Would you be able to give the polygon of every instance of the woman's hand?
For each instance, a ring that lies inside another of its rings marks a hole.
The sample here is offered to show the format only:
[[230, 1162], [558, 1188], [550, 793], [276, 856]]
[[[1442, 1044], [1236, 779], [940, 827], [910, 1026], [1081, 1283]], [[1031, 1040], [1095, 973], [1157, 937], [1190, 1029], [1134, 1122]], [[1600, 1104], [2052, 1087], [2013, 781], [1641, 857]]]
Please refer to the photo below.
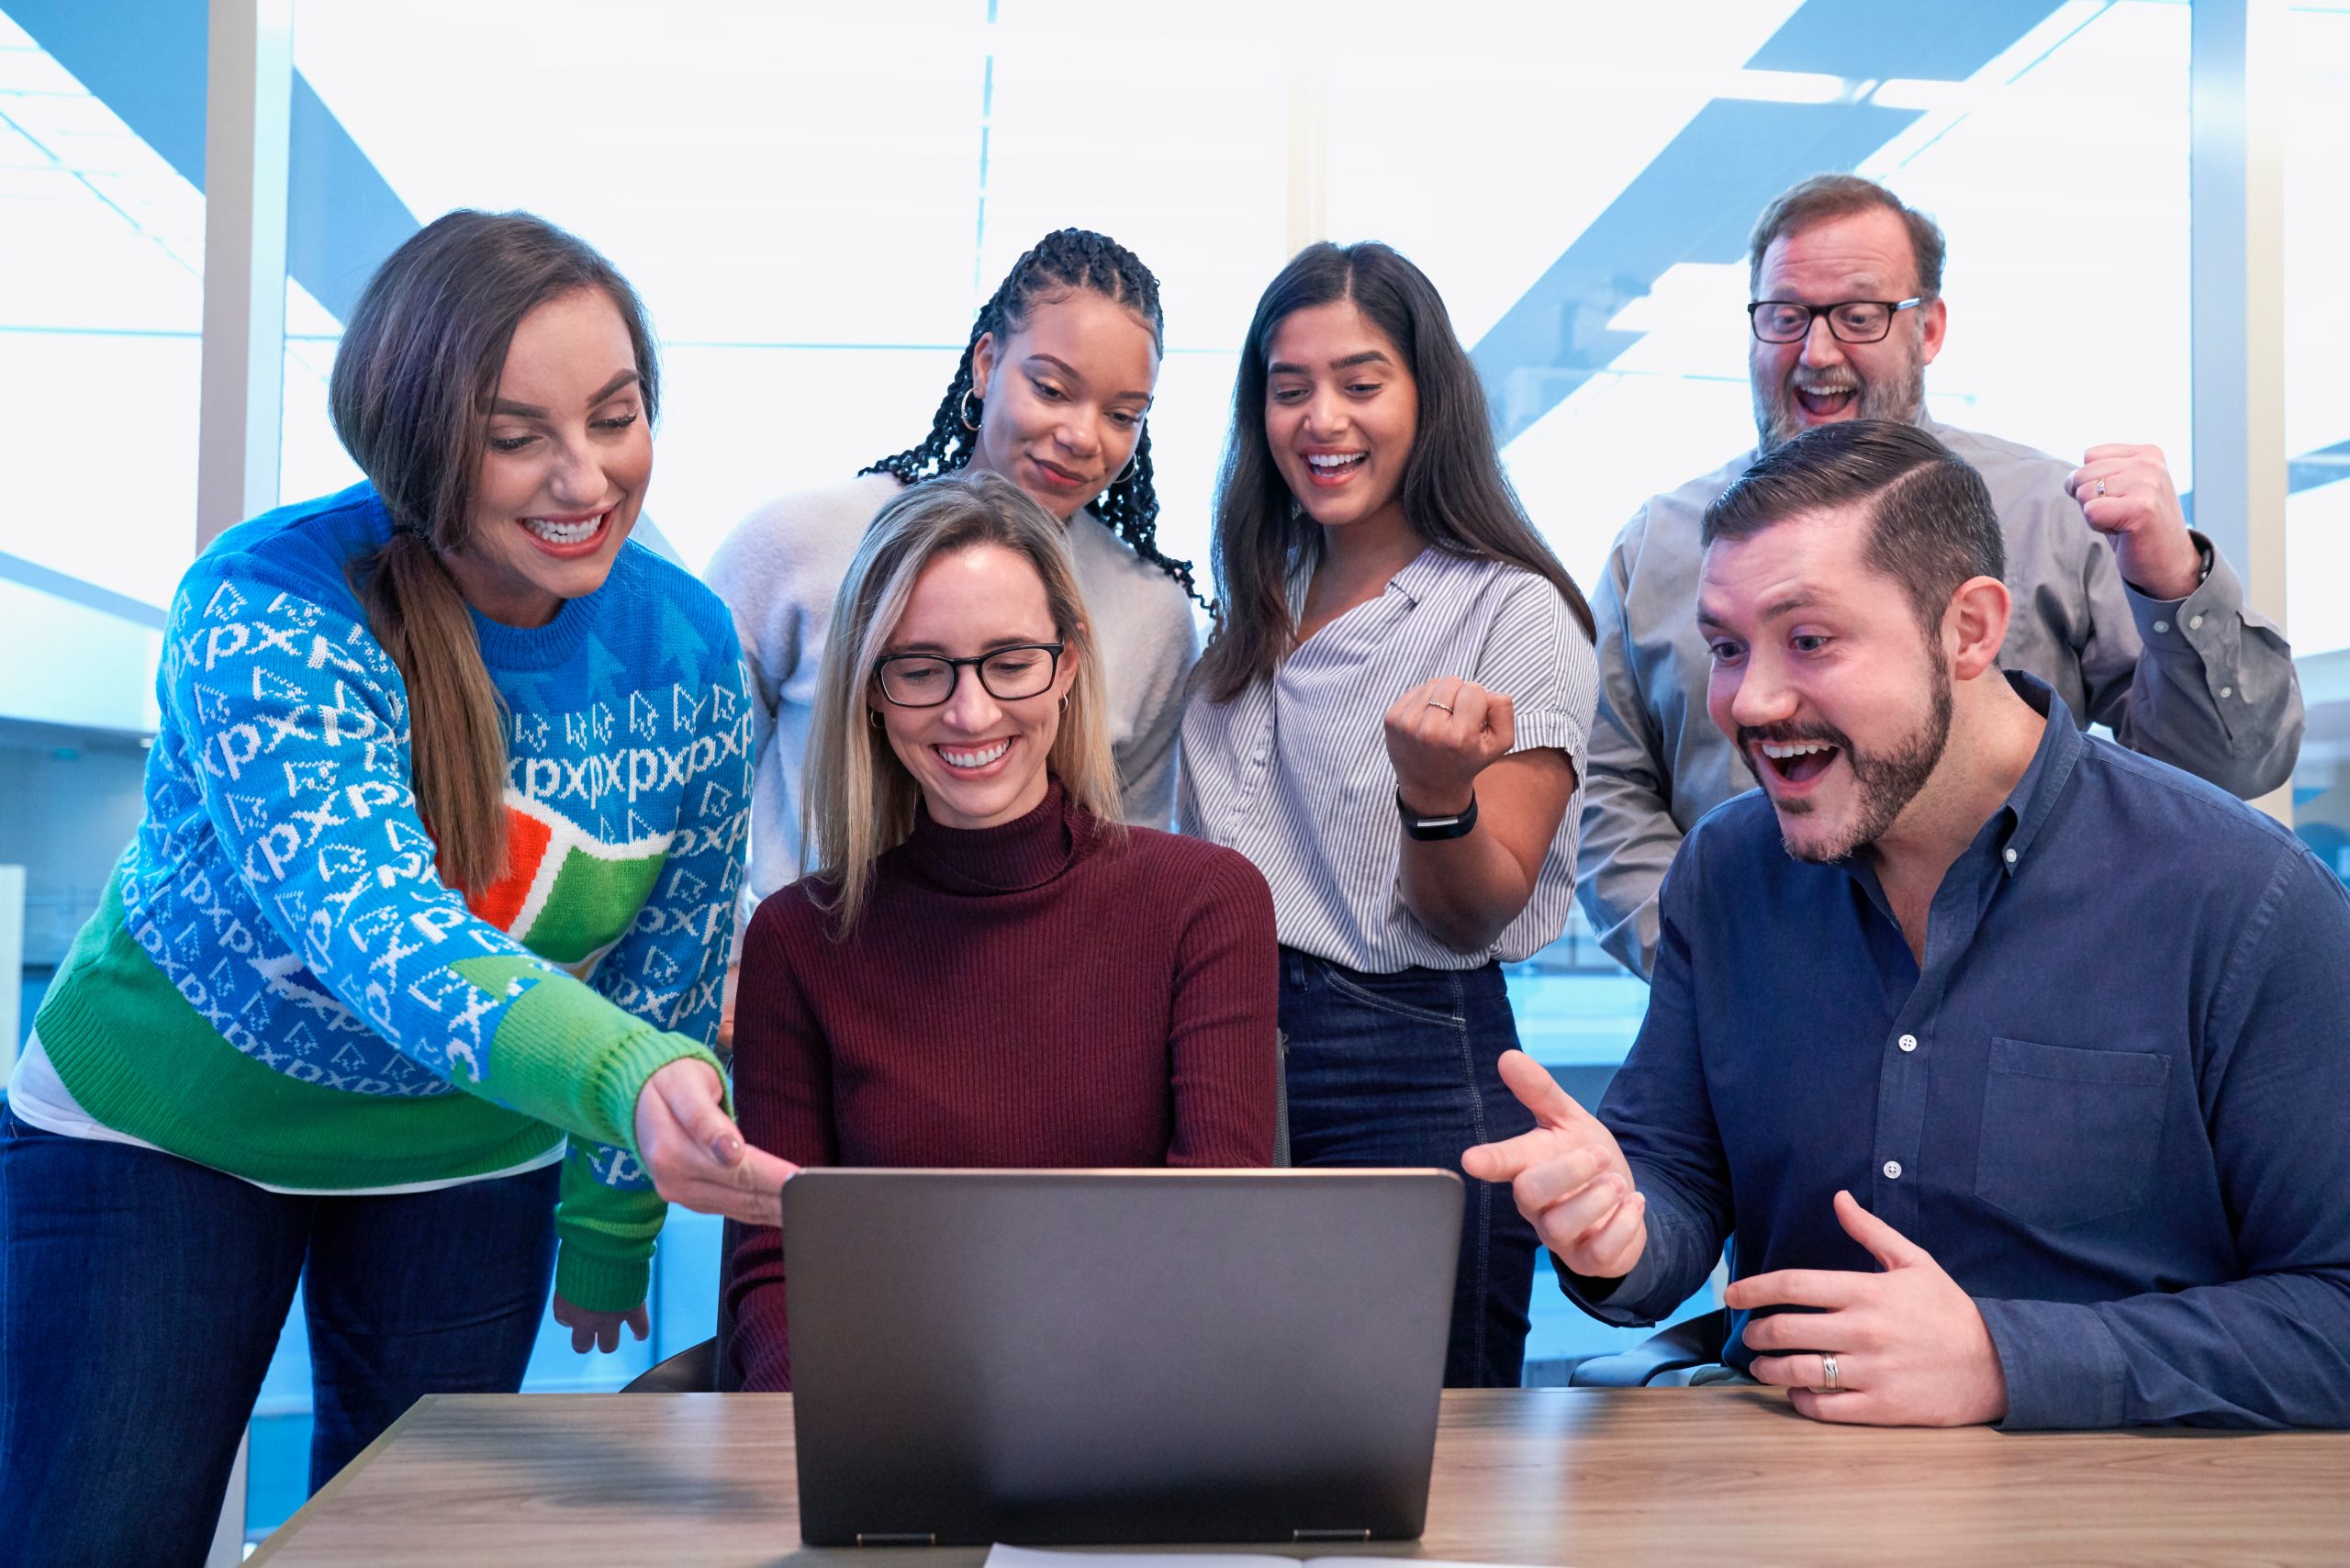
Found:
[[1472, 797], [1475, 779], [1493, 762], [1508, 753], [1515, 741], [1514, 701], [1507, 694], [1490, 692], [1476, 683], [1454, 678], [1439, 678], [1413, 687], [1391, 707], [1384, 718], [1385, 741], [1403, 803], [1417, 815], [1433, 816], [1466, 812]]
[[1422, 818], [1464, 814], [1474, 801], [1478, 814], [1472, 830], [1462, 836], [1429, 841], [1401, 835], [1398, 885], [1405, 908], [1438, 942], [1458, 954], [1483, 955], [1528, 905], [1576, 785], [1574, 769], [1565, 752], [1551, 746], [1512, 753], [1517, 741], [1513, 697], [1457, 678], [1440, 678], [1414, 686], [1385, 713], [1383, 733], [1404, 810]]
[[625, 1313], [594, 1312], [574, 1305], [558, 1294], [553, 1297], [553, 1315], [557, 1323], [572, 1330], [572, 1347], [576, 1353], [586, 1354], [591, 1347], [607, 1354], [619, 1349], [621, 1328], [625, 1323], [639, 1342], [646, 1339], [650, 1329], [646, 1307], [643, 1303]]
[[686, 1057], [666, 1065], [648, 1078], [634, 1112], [637, 1153], [661, 1197], [698, 1212], [717, 1214], [759, 1226], [780, 1224], [780, 1187], [798, 1167], [748, 1145], [723, 1109], [723, 1087], [716, 1071], [704, 1060]]

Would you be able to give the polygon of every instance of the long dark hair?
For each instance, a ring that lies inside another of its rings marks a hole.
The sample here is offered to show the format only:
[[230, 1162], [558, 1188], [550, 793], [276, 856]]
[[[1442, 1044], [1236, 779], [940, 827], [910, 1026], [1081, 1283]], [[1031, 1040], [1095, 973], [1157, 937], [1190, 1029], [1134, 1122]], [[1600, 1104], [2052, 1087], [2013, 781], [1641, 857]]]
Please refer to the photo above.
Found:
[[375, 636], [400, 670], [408, 692], [413, 791], [438, 846], [440, 873], [450, 886], [476, 894], [506, 874], [505, 751], [499, 697], [487, 672], [464, 595], [441, 556], [467, 547], [471, 500], [483, 458], [487, 418], [516, 326], [537, 305], [584, 287], [600, 290], [610, 299], [629, 331], [647, 424], [658, 410], [658, 369], [651, 335], [637, 295], [602, 255], [573, 235], [530, 214], [456, 210], [431, 222], [395, 250], [368, 282], [339, 345], [330, 379], [330, 406], [336, 434], [383, 499], [395, 528], [387, 544], [348, 566]]
[[[973, 454], [983, 406], [972, 393], [974, 352], [980, 337], [992, 332], [1000, 348], [1011, 332], [1025, 325], [1040, 297], [1085, 288], [1129, 309], [1148, 327], [1156, 349], [1164, 352], [1164, 327], [1157, 278], [1135, 254], [1104, 234], [1068, 227], [1048, 234], [1018, 259], [978, 315], [953, 378], [935, 413], [929, 434], [920, 444], [860, 469], [860, 475], [890, 474], [908, 485], [965, 467]], [[1159, 567], [1198, 600], [1192, 565], [1161, 553], [1157, 543], [1158, 499], [1155, 490], [1150, 435], [1146, 420], [1126, 476], [1113, 483], [1092, 504], [1096, 516], [1143, 559]]]
[[1482, 386], [1433, 285], [1414, 264], [1384, 243], [1316, 243], [1299, 252], [1266, 288], [1245, 340], [1215, 505], [1214, 563], [1222, 622], [1200, 662], [1198, 678], [1212, 700], [1229, 701], [1257, 679], [1270, 676], [1294, 644], [1295, 628], [1285, 587], [1296, 553], [1321, 551], [1321, 529], [1300, 512], [1272, 458], [1264, 426], [1270, 347], [1281, 323], [1298, 310], [1348, 299], [1400, 352], [1417, 388], [1417, 425], [1399, 490], [1405, 519], [1415, 533], [1434, 548], [1516, 566], [1542, 577], [1555, 587], [1589, 635], [1595, 626], [1582, 592], [1531, 524], [1501, 467]]

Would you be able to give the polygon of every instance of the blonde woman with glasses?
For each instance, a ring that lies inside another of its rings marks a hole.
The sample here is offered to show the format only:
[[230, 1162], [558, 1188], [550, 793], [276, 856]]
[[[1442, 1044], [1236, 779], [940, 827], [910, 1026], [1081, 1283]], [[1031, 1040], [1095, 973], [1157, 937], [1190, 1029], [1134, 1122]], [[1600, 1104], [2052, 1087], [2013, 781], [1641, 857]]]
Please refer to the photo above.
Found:
[[[1277, 1070], [1274, 910], [1265, 881], [1246, 857], [1207, 843], [1121, 823], [1097, 655], [1062, 525], [1015, 485], [974, 473], [917, 484], [885, 507], [864, 537], [834, 605], [813, 716], [802, 823], [804, 877], [761, 903], [746, 938], [734, 1037], [737, 1108], [749, 1140], [799, 1164], [912, 1167], [1265, 1166], [1273, 1153]], [[730, 1259], [735, 1371], [753, 1390], [790, 1386], [780, 1236], [769, 1226], [747, 1231]]]

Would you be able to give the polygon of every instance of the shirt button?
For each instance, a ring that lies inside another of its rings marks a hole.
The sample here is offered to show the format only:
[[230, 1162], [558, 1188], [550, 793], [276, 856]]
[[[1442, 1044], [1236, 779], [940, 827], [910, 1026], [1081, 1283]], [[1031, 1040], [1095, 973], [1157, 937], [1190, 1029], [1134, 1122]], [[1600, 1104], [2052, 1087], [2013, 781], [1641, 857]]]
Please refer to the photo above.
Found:
[[1899, 1049], [1905, 1053], [1914, 1052], [1919, 1045], [1915, 1036], [1910, 1034], [1901, 1035], [1897, 1042]]
[[2170, 630], [2169, 623], [2165, 621], [2158, 621], [2153, 622], [2153, 630], [2158, 633], [2165, 633]]
[[2232, 688], [2228, 686], [2222, 686], [2218, 692], [2219, 697], [2224, 699], [2232, 695]]
[[2011, 866], [2017, 863], [2019, 857], [2017, 849], [2010, 847], [2004, 850], [2004, 858], [2007, 864]]
[[2204, 617], [2199, 613], [2189, 619], [2187, 624], [2190, 630], [2199, 629], [2203, 622]]
[[1902, 1175], [1902, 1168], [1898, 1160], [1887, 1160], [1883, 1167], [1883, 1170], [1886, 1177], [1891, 1180], [1897, 1180]]

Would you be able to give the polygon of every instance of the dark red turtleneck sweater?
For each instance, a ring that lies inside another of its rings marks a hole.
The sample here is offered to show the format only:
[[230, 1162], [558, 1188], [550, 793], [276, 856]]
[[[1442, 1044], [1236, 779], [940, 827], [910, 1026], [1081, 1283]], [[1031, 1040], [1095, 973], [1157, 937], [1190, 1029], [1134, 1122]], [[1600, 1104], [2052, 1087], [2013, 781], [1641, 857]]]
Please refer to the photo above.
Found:
[[[1264, 1166], [1272, 1159], [1277, 1072], [1277, 941], [1270, 890], [1249, 860], [1207, 842], [1137, 828], [1113, 836], [1066, 801], [1057, 783], [1038, 810], [998, 829], [955, 831], [920, 813], [911, 839], [878, 858], [866, 910], [845, 942], [802, 881], [763, 902], [748, 930], [736, 1007], [734, 1079], [739, 1124], [751, 1143], [800, 1164], [939, 1168]], [[789, 1388], [784, 1270], [778, 1230], [749, 1230], [732, 1256], [727, 1293], [736, 1318], [732, 1348], [747, 1389]]]

